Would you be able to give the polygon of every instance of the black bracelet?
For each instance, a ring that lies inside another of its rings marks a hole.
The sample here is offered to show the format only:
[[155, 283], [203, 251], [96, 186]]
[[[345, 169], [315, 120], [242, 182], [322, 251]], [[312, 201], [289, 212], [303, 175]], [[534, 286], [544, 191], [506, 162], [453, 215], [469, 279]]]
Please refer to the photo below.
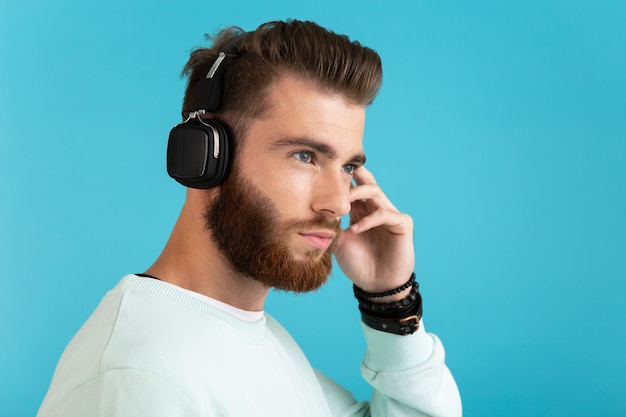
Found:
[[384, 303], [376, 300], [365, 297], [359, 294], [355, 294], [355, 298], [358, 300], [360, 305], [390, 306], [389, 308], [393, 309], [395, 304], [396, 307], [400, 307], [402, 306], [397, 304], [402, 304], [406, 299], [411, 297], [413, 294], [418, 292], [418, 284], [414, 282], [412, 286], [408, 295], [402, 299], [397, 301], [388, 302]]
[[[415, 274], [412, 274], [408, 282], [402, 286], [390, 291], [378, 293], [369, 293], [355, 286], [353, 287], [355, 297], [358, 301], [358, 306], [361, 313], [362, 321], [368, 326], [377, 330], [400, 335], [406, 335], [414, 333], [419, 329], [419, 325], [422, 315], [422, 298], [419, 292], [419, 285], [415, 280]], [[384, 303], [372, 301], [371, 299], [393, 295], [405, 290], [410, 287], [412, 289], [407, 296], [400, 300]]]
[[397, 294], [407, 289], [412, 286], [416, 281], [415, 273], [414, 272], [406, 283], [401, 286], [394, 289], [382, 292], [370, 293], [365, 291], [354, 284], [353, 285], [353, 290], [356, 298], [360, 297], [369, 299], [376, 298], [381, 298]]
[[380, 303], [364, 300], [359, 300], [359, 304], [358, 306], [361, 313], [376, 316], [383, 318], [401, 318], [412, 314], [416, 311], [421, 310], [422, 300], [421, 296], [417, 290], [415, 285], [408, 296], [400, 300], [388, 303]]
[[413, 334], [419, 330], [421, 316], [418, 314], [408, 316], [401, 319], [384, 319], [363, 314], [362, 315], [362, 320], [367, 326], [377, 330], [402, 336]]
[[361, 319], [367, 326], [380, 331], [404, 336], [414, 333], [418, 331], [422, 314], [422, 302], [421, 297], [418, 292], [415, 300], [403, 309], [398, 311], [394, 314], [387, 312], [383, 314], [379, 312], [373, 313], [359, 306], [361, 313]]

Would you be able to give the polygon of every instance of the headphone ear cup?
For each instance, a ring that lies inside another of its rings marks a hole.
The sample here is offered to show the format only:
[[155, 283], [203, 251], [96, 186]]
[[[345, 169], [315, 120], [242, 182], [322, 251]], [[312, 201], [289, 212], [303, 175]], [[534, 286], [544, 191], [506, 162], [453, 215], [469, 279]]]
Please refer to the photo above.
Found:
[[215, 187], [223, 181], [228, 172], [230, 154], [229, 140], [226, 129], [222, 124], [214, 120], [199, 120], [194, 118], [189, 121], [175, 126], [170, 132], [167, 150], [167, 171], [170, 176], [186, 187], [203, 189]]

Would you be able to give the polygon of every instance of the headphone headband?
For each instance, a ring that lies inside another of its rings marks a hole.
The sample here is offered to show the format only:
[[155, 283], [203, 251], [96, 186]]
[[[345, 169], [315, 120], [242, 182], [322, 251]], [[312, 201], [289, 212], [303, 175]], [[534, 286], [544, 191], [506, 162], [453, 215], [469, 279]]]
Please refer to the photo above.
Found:
[[238, 35], [221, 49], [210, 68], [205, 78], [199, 79], [197, 83], [194, 98], [194, 111], [204, 110], [207, 112], [213, 112], [218, 111], [222, 103], [223, 91], [223, 76], [229, 65], [229, 61], [236, 57], [236, 53], [240, 45], [241, 41], [242, 35]]

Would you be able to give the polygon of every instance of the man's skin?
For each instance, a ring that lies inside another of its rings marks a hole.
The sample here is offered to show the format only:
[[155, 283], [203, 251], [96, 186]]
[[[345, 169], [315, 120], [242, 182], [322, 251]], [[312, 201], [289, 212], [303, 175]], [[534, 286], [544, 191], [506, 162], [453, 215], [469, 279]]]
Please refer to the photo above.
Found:
[[[285, 242], [296, 260], [311, 256], [318, 257], [329, 247], [333, 238], [337, 239], [335, 253], [338, 264], [347, 277], [364, 290], [374, 292], [389, 290], [405, 284], [414, 269], [413, 226], [411, 217], [397, 210], [376, 183], [373, 175], [362, 166], [365, 161], [362, 144], [366, 107], [347, 102], [341, 94], [319, 90], [312, 82], [291, 74], [283, 74], [269, 87], [268, 100], [270, 107], [265, 117], [252, 122], [242, 143], [237, 149], [238, 154], [233, 170], [240, 170], [243, 177], [257, 188], [274, 203], [280, 214], [279, 221], [308, 220], [318, 217], [338, 218], [350, 214], [351, 226], [337, 237], [328, 230], [298, 230], [285, 237]], [[221, 255], [206, 228], [204, 212], [219, 191], [220, 186], [205, 190], [189, 188], [183, 208], [169, 240], [159, 258], [146, 272], [163, 280], [248, 311], [261, 311], [270, 288], [239, 273]], [[403, 298], [407, 291], [377, 301], [385, 302]]]

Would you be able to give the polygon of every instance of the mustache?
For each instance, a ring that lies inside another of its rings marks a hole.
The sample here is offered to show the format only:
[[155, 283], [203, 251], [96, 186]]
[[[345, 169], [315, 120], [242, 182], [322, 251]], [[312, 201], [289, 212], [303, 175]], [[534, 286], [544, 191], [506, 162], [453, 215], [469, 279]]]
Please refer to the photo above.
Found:
[[341, 223], [340, 219], [336, 219], [323, 217], [319, 217], [314, 219], [294, 221], [289, 223], [287, 229], [291, 231], [297, 229], [318, 229], [331, 230], [338, 236], [342, 231], [341, 227]]

